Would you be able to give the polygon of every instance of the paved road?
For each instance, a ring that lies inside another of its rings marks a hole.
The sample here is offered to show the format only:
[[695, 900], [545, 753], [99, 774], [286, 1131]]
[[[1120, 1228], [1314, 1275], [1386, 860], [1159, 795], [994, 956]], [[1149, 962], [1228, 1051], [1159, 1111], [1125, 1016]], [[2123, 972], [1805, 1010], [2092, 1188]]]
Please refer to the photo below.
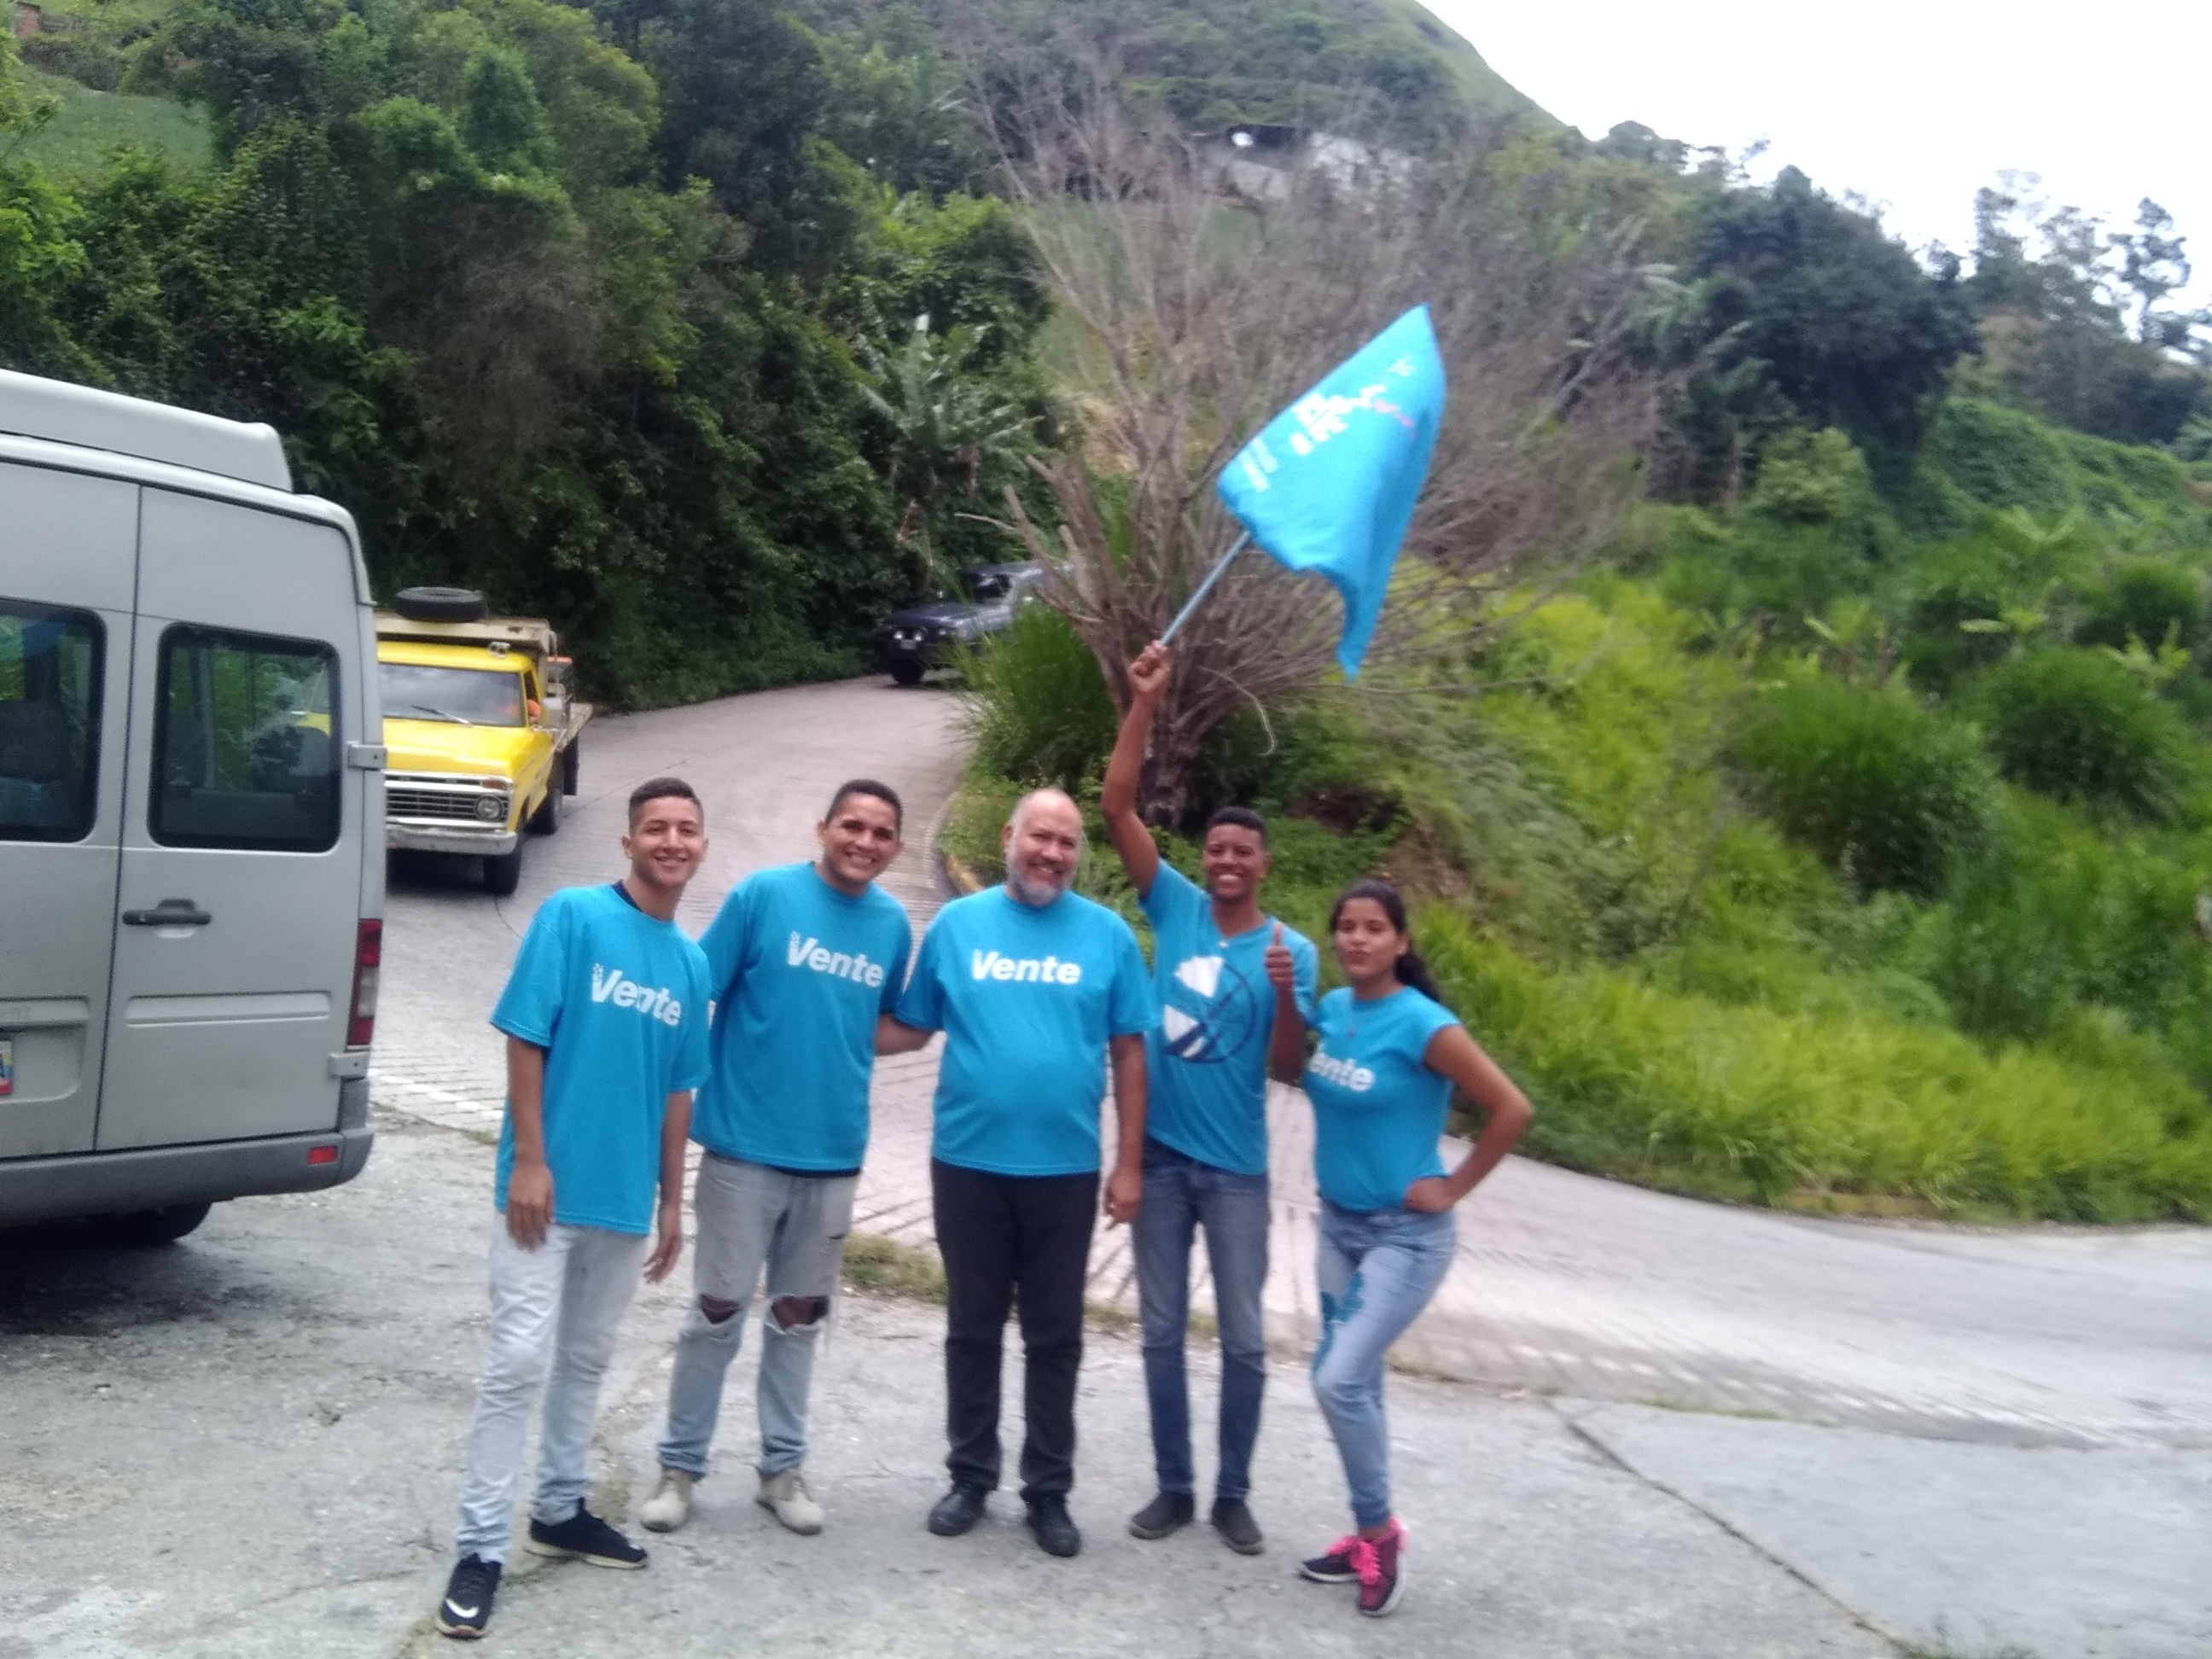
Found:
[[[1797, 1218], [1688, 1201], [1514, 1158], [1462, 1212], [1460, 1261], [1446, 1289], [1401, 1349], [1406, 1360], [1447, 1376], [1597, 1399], [1658, 1402], [2023, 1445], [2212, 1445], [2212, 1231], [2197, 1229], [1996, 1231]], [[595, 724], [583, 770], [586, 791], [558, 836], [532, 845], [521, 891], [496, 903], [470, 885], [470, 873], [427, 860], [394, 871], [374, 1094], [380, 1104], [483, 1134], [497, 1130], [499, 1051], [483, 1025], [526, 918], [553, 887], [606, 874], [628, 788], [656, 771], [687, 775], [707, 801], [714, 851], [685, 902], [684, 925], [702, 929], [729, 885], [751, 869], [802, 855], [830, 791], [847, 775], [873, 772], [902, 789], [909, 803], [908, 849], [886, 882], [923, 921], [943, 895], [928, 832], [957, 781], [961, 751], [953, 700], [944, 693], [855, 682], [775, 692]], [[882, 1066], [859, 1225], [920, 1244], [931, 1237], [926, 1168], [933, 1050]], [[1297, 1349], [1312, 1337], [1310, 1115], [1296, 1091], [1278, 1089], [1271, 1105], [1278, 1226], [1268, 1300], [1274, 1334]], [[1093, 1297], [1133, 1310], [1125, 1232], [1102, 1233], [1093, 1264]]]

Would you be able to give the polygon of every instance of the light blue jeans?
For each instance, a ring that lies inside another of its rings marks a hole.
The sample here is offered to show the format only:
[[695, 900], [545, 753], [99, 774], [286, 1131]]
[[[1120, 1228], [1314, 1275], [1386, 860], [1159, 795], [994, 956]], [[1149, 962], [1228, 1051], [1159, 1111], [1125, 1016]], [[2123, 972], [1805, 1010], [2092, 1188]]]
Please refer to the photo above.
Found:
[[[709, 1153], [701, 1162], [693, 1198], [697, 1229], [696, 1297], [678, 1338], [672, 1378], [667, 1424], [657, 1450], [660, 1467], [705, 1477], [726, 1371], [739, 1350], [748, 1307], [765, 1271], [767, 1291], [757, 1396], [762, 1449], [757, 1470], [763, 1479], [804, 1463], [807, 1449], [808, 1400], [816, 1345], [838, 1285], [858, 1177], [799, 1175]], [[775, 1303], [788, 1297], [814, 1301], [813, 1318], [787, 1326], [775, 1315]], [[720, 1304], [711, 1317], [706, 1303]]]
[[503, 1214], [495, 1216], [489, 1267], [492, 1317], [489, 1357], [482, 1375], [468, 1438], [457, 1553], [500, 1562], [506, 1559], [530, 1405], [548, 1370], [533, 1518], [550, 1524], [572, 1516], [588, 1492], [587, 1459], [600, 1382], [612, 1352], [619, 1324], [638, 1286], [649, 1240], [643, 1236], [556, 1224], [536, 1250], [525, 1250], [510, 1237]]
[[1316, 1274], [1324, 1328], [1310, 1364], [1313, 1389], [1335, 1438], [1346, 1476], [1357, 1527], [1378, 1526], [1390, 1518], [1389, 1439], [1382, 1396], [1387, 1352], [1422, 1310], [1446, 1276], [1455, 1252], [1456, 1230], [1452, 1211], [1430, 1214], [1399, 1208], [1362, 1213], [1344, 1210], [1323, 1199], [1320, 1218]]

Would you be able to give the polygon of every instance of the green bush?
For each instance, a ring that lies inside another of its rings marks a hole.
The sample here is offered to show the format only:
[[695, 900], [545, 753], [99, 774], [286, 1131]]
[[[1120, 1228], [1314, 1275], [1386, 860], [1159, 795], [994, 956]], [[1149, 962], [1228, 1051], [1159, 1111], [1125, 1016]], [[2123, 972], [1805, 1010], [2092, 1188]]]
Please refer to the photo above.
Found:
[[2132, 639], [2154, 649], [2170, 640], [2185, 649], [2193, 649], [2203, 635], [2206, 610], [2203, 578], [2195, 571], [2171, 559], [2145, 556], [2120, 560], [2087, 599], [2087, 613], [2074, 632], [2076, 641], [2124, 648]]
[[2154, 847], [2142, 833], [2108, 836], [2057, 804], [2011, 792], [1996, 833], [1980, 855], [1963, 861], [1946, 902], [1926, 918], [1922, 947], [1926, 976], [1945, 999], [1960, 1028], [1984, 1037], [2031, 1040], [2061, 1037], [2092, 1010], [2149, 1034], [2212, 1021], [2212, 961], [2194, 928], [2197, 874]]
[[1930, 895], [1940, 887], [1951, 854], [1980, 840], [1991, 805], [1987, 769], [1972, 729], [1941, 720], [1900, 690], [1859, 690], [1820, 675], [1800, 675], [1780, 686], [1735, 745], [1735, 755], [1782, 828], [1842, 870], [1863, 893], [1887, 890]]
[[1954, 1032], [1877, 1017], [1806, 1017], [1658, 991], [1622, 970], [1586, 969], [1551, 976], [1441, 906], [1428, 908], [1416, 924], [1421, 945], [1450, 1004], [1537, 1104], [1529, 1150], [1575, 1166], [1712, 1196], [1769, 1203], [1831, 1193], [1906, 1194], [1947, 1211], [2113, 1221], [2166, 1216], [2212, 1219], [2212, 1122], [2185, 1077], [2147, 1043], [2111, 1041], [2091, 1065], [2016, 1047], [1991, 1054]]
[[66, 78], [95, 92], [112, 93], [122, 78], [125, 66], [125, 52], [108, 41], [87, 33], [40, 34], [30, 35], [22, 40], [20, 48], [23, 62], [47, 74]]
[[975, 765], [988, 772], [1030, 786], [1054, 785], [1073, 793], [1102, 770], [1115, 738], [1119, 720], [1096, 659], [1064, 617], [1045, 606], [1033, 604], [1019, 606], [1009, 627], [962, 658], [964, 722], [974, 741]]
[[2019, 653], [1983, 673], [1972, 689], [1972, 701], [1984, 721], [1990, 750], [2007, 778], [2055, 799], [2112, 805], [2147, 818], [2166, 818], [2177, 811], [2193, 766], [2188, 735], [2180, 720], [2138, 676], [2103, 653], [2048, 646]]

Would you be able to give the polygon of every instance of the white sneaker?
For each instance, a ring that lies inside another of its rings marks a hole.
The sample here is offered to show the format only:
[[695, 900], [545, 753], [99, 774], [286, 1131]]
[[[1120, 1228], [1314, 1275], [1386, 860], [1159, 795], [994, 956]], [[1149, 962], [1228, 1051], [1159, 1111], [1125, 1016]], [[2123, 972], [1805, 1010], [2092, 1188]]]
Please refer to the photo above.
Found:
[[655, 1532], [671, 1532], [683, 1526], [688, 1518], [695, 1478], [686, 1472], [663, 1468], [656, 1488], [639, 1510], [639, 1521], [644, 1528]]
[[793, 1468], [762, 1479], [757, 1501], [771, 1510], [787, 1528], [801, 1534], [815, 1534], [822, 1529], [825, 1518], [823, 1510], [810, 1492], [799, 1468]]

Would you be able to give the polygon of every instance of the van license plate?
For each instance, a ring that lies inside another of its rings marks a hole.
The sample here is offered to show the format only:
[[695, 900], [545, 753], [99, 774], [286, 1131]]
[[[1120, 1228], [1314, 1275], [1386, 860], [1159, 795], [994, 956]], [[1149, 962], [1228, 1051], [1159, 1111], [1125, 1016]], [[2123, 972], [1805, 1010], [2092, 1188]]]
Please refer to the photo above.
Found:
[[0, 1098], [12, 1094], [14, 1081], [14, 1038], [0, 1036]]

